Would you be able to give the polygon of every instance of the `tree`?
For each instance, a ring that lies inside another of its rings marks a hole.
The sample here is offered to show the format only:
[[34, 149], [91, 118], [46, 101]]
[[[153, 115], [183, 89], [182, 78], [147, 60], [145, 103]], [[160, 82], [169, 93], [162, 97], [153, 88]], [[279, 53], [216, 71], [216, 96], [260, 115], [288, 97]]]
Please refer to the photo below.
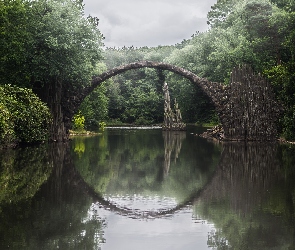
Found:
[[[98, 19], [93, 17], [84, 18], [82, 1], [76, 0], [52, 0], [24, 1], [17, 0], [21, 7], [24, 6], [25, 23], [21, 22], [18, 30], [25, 30], [25, 38], [21, 46], [15, 48], [15, 58], [10, 58], [10, 65], [17, 64], [22, 66], [14, 75], [1, 80], [8, 82], [10, 77], [17, 80], [13, 83], [30, 85], [38, 95], [49, 107], [53, 115], [53, 123], [51, 129], [52, 140], [60, 140], [67, 139], [68, 131], [70, 127], [71, 119], [76, 111], [76, 107], [75, 103], [79, 98], [78, 93], [89, 84], [97, 63], [102, 59], [101, 52], [102, 42], [103, 38], [98, 28]], [[5, 12], [3, 19], [7, 20], [4, 26], [7, 30], [10, 23], [14, 23], [13, 16]], [[17, 34], [10, 39], [12, 41], [17, 40]], [[13, 1], [5, 1], [5, 4], [9, 5]], [[10, 54], [4, 53], [5, 58]], [[6, 63], [7, 67], [13, 68]]]
[[215, 27], [222, 25], [224, 25], [225, 22], [229, 15], [233, 12], [235, 4], [239, 1], [235, 0], [217, 0], [217, 3], [212, 6], [211, 5], [211, 10], [209, 11], [207, 15], [207, 20], [208, 18], [207, 24], [214, 28]]
[[295, 140], [295, 122], [294, 118], [295, 114], [294, 98], [295, 94], [294, 81], [295, 83], [295, 51], [294, 47], [295, 39], [295, 12], [285, 6], [281, 9], [276, 9], [270, 20], [271, 26], [276, 28], [276, 35], [275, 33], [276, 46], [275, 48], [277, 63], [265, 68], [263, 72], [270, 80], [275, 91], [277, 97], [284, 109], [284, 113], [281, 118], [280, 123], [282, 135], [288, 140]]
[[77, 85], [88, 83], [98, 60], [102, 59], [101, 54], [102, 38], [101, 34], [97, 28], [97, 19], [90, 17], [84, 18], [82, 1], [66, 0], [59, 1], [55, 0], [44, 1], [46, 0], [40, 0], [31, 2], [31, 9], [30, 16], [32, 20], [28, 28], [32, 38], [29, 44], [28, 53], [31, 57], [29, 65], [32, 71], [31, 78], [36, 81], [50, 81], [54, 78], [58, 78], [59, 81], [71, 81]]
[[121, 94], [120, 84], [116, 81], [113, 82], [113, 83], [108, 86], [107, 92], [106, 94], [109, 100], [108, 105], [108, 118], [109, 118], [111, 122], [120, 118], [121, 114], [122, 114], [125, 107], [124, 106], [124, 98]]
[[108, 103], [109, 99], [106, 95], [107, 88], [104, 83], [102, 84], [93, 91], [90, 95], [85, 98], [79, 109], [81, 111], [85, 118], [85, 125], [87, 129], [91, 129], [90, 128], [94, 129], [99, 127], [99, 122], [106, 121], [108, 118]]
[[[221, 18], [217, 19], [219, 22], [213, 25], [209, 33], [214, 34], [218, 28], [220, 33], [225, 35], [218, 37], [219, 44], [215, 47], [214, 51], [210, 51], [208, 56], [209, 60], [209, 65], [214, 66], [210, 69], [214, 76], [218, 72], [230, 72], [231, 67], [235, 64], [247, 63], [251, 65], [256, 71], [261, 72], [271, 81], [278, 99], [282, 105], [285, 111], [280, 122], [281, 130], [284, 137], [288, 139], [295, 139], [294, 128], [295, 128], [294, 113], [295, 115], [294, 103], [295, 57], [294, 42], [295, 44], [295, 13], [294, 15], [295, 6], [294, 1], [276, 0], [269, 1], [265, 0], [254, 0], [252, 1], [244, 1], [235, 3], [231, 11], [227, 13], [225, 18], [220, 22]], [[220, 4], [231, 1], [219, 1], [219, 7], [226, 13], [225, 5]], [[227, 78], [221, 74], [217, 79]]]
[[30, 65], [34, 73], [30, 79], [35, 83], [40, 81], [42, 85], [38, 92], [42, 91], [46, 95], [42, 98], [49, 105], [54, 117], [54, 121], [62, 120], [65, 124], [54, 123], [51, 132], [53, 136], [52, 140], [58, 140], [67, 139], [67, 131], [70, 126], [70, 119], [63, 116], [72, 117], [75, 112], [74, 107], [70, 107], [69, 98], [73, 98], [84, 87], [88, 85], [90, 81], [97, 62], [101, 59], [102, 36], [97, 28], [98, 20], [92, 17], [84, 18], [83, 13], [83, 6], [81, 1], [75, 1], [67, 0], [59, 1], [53, 0], [47, 1], [42, 0], [32, 3], [32, 18], [35, 22], [30, 28], [34, 38], [31, 42], [29, 55], [33, 55]]

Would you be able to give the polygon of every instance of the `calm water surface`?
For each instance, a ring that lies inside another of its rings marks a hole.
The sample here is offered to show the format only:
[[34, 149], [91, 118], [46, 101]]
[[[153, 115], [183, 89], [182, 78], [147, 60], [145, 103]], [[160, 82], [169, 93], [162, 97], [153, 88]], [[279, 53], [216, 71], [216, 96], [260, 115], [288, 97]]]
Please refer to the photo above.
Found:
[[185, 132], [163, 132], [159, 129], [114, 129], [108, 128], [100, 135], [92, 137], [75, 137], [70, 143], [47, 145], [0, 152], [0, 249], [110, 249], [114, 250], [181, 249], [295, 249], [295, 225], [294, 220], [295, 190], [294, 177], [295, 151], [293, 147], [285, 145], [254, 143], [214, 143], [195, 136], [198, 128], [191, 128]]

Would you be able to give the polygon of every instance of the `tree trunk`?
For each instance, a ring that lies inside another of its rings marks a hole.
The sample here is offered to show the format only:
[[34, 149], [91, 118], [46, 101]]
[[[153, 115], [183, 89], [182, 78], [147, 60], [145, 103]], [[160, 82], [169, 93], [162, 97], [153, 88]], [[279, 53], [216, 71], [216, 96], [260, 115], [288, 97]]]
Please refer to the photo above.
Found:
[[63, 105], [63, 84], [57, 79], [52, 79], [51, 83], [42, 85], [38, 83], [35, 83], [33, 88], [34, 92], [38, 95], [41, 100], [46, 103], [51, 112], [53, 119], [49, 132], [50, 134], [49, 141], [64, 141], [68, 140], [69, 136], [69, 131], [70, 123], [64, 114]]

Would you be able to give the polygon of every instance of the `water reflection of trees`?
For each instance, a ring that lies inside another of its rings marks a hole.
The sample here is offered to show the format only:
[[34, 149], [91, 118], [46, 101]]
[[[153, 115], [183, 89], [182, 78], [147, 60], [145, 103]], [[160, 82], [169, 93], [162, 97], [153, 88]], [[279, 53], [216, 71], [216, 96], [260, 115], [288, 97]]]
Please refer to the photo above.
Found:
[[195, 204], [195, 213], [213, 222], [217, 229], [215, 232], [208, 235], [208, 245], [217, 249], [294, 249], [289, 247], [294, 246], [294, 197], [294, 186], [290, 189], [286, 187], [287, 177], [282, 166], [282, 161], [279, 161], [278, 154], [281, 150], [277, 144], [243, 144], [236, 143], [232, 144], [224, 144], [222, 156], [213, 180], [202, 196]]
[[[130, 194], [153, 195], [176, 197], [179, 202], [183, 202], [192, 193], [202, 187], [212, 174], [220, 156], [220, 151], [211, 143], [204, 143], [201, 148], [194, 138], [189, 142], [183, 143], [186, 136], [185, 132], [170, 133], [168, 132], [162, 135], [162, 131], [148, 133], [145, 131], [130, 131], [127, 136], [121, 136], [111, 135], [104, 139], [105, 143], [99, 149], [99, 154], [95, 145], [100, 145], [100, 141], [104, 137], [89, 138], [85, 138], [85, 151], [81, 159], [78, 154], [74, 155], [75, 165], [81, 175], [86, 182], [95, 189], [96, 192], [108, 195]], [[166, 175], [169, 169], [169, 176]], [[193, 147], [191, 143], [196, 143]]]
[[[92, 203], [92, 198], [85, 195], [85, 191], [80, 189], [79, 185], [76, 181], [74, 168], [68, 144], [51, 144], [45, 151], [45, 156], [41, 157], [31, 158], [39, 148], [32, 150], [26, 149], [29, 153], [18, 155], [22, 160], [20, 165], [18, 164], [12, 166], [16, 171], [25, 167], [27, 163], [32, 170], [42, 174], [43, 186], [38, 185], [40, 181], [35, 184], [39, 187], [35, 190], [34, 197], [26, 196], [25, 199], [18, 199], [12, 204], [1, 201], [0, 206], [0, 248], [3, 249], [76, 249], [100, 249], [100, 243], [104, 242], [103, 234], [104, 220], [88, 214], [88, 210]], [[45, 162], [50, 165], [50, 178], [47, 173], [42, 166]], [[23, 185], [28, 185], [37, 178], [28, 177], [21, 182], [28, 182]], [[34, 173], [30, 171], [26, 174], [22, 175], [24, 177]]]
[[13, 203], [29, 198], [33, 197], [40, 187], [47, 179], [50, 175], [52, 167], [52, 164], [48, 160], [48, 152], [45, 144], [40, 146], [14, 149], [8, 149], [0, 151], [0, 204], [7, 203], [5, 202]]
[[[97, 215], [89, 215], [88, 212], [94, 199], [100, 199], [99, 192], [116, 192], [123, 188], [122, 192], [148, 189], [157, 192], [163, 183], [168, 189], [172, 188], [181, 195], [187, 196], [191, 192], [203, 188], [194, 206], [195, 214], [214, 223], [216, 230], [208, 235], [208, 245], [220, 249], [289, 249], [294, 245], [294, 203], [295, 199], [294, 168], [295, 156], [293, 148], [271, 144], [224, 144], [221, 158], [213, 143], [197, 144], [197, 138], [178, 139], [166, 136], [166, 144], [173, 154], [166, 154], [171, 157], [169, 175], [163, 179], [163, 168], [156, 169], [154, 164], [162, 165], [165, 158], [163, 154], [163, 140], [156, 142], [152, 136], [140, 138], [147, 146], [138, 151], [137, 136], [131, 136], [127, 139], [119, 138], [115, 140], [100, 137], [85, 139], [85, 149], [82, 157], [70, 150], [69, 144], [53, 144], [48, 148], [44, 145], [33, 150], [25, 149], [19, 153], [11, 151], [1, 155], [1, 188], [7, 176], [11, 177], [7, 183], [12, 192], [1, 191], [0, 212], [0, 248], [5, 249], [13, 241], [15, 249], [51, 249], [59, 247], [61, 249], [99, 249], [101, 243], [104, 242], [103, 233], [105, 221]], [[129, 186], [129, 179], [134, 180], [144, 179], [133, 186]], [[13, 190], [13, 185], [21, 178], [20, 185]], [[34, 188], [24, 189], [28, 185], [35, 185]], [[99, 145], [99, 155], [95, 145]], [[179, 207], [176, 207], [171, 213], [176, 212]], [[106, 204], [102, 203], [107, 207], [115, 204]], [[12, 204], [4, 201], [11, 200]]]

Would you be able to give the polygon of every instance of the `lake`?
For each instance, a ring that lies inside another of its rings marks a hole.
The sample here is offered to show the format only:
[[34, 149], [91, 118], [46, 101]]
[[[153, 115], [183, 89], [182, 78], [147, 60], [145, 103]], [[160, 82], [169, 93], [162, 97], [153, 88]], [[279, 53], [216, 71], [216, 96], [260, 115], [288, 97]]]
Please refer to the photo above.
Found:
[[0, 249], [106, 249], [119, 250], [212, 249], [295, 249], [295, 150], [293, 146], [274, 143], [223, 143], [210, 141], [196, 136], [204, 130], [196, 127], [189, 127], [186, 132], [165, 132], [157, 128], [108, 128], [98, 136], [84, 137], [74, 137], [67, 143], [43, 144], [39, 146], [5, 150], [0, 151]]

